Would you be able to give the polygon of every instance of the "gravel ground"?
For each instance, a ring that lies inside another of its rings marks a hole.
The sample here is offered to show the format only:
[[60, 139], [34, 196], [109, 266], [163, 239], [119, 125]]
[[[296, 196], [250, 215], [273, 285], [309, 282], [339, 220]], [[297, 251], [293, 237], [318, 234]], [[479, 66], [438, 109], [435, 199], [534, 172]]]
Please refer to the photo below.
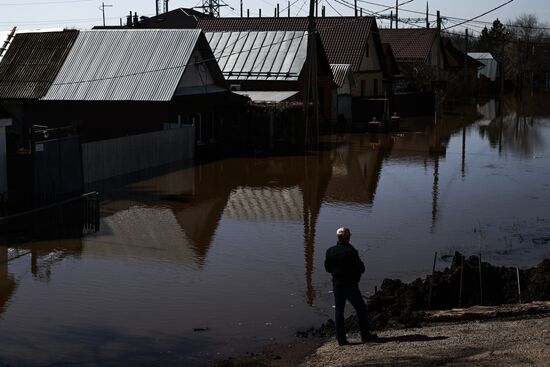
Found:
[[[302, 363], [302, 367], [371, 366], [550, 366], [550, 316], [537, 318], [445, 324], [434, 324], [420, 328], [393, 330], [389, 330], [378, 333], [379, 339], [376, 343], [350, 345], [341, 347], [334, 341], [327, 342], [320, 347]], [[351, 343], [359, 341], [358, 335], [349, 339]]]

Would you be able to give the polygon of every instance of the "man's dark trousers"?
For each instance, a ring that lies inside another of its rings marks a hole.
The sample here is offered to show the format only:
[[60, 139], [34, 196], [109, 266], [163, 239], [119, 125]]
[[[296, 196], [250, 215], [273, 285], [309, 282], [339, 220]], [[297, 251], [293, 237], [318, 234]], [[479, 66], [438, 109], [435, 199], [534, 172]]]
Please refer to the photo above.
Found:
[[344, 321], [344, 312], [346, 301], [349, 301], [355, 309], [358, 316], [362, 339], [366, 339], [370, 335], [367, 314], [367, 308], [357, 284], [339, 284], [335, 283], [333, 286], [333, 290], [335, 302], [335, 315], [336, 337], [339, 343], [346, 341], [346, 337]]

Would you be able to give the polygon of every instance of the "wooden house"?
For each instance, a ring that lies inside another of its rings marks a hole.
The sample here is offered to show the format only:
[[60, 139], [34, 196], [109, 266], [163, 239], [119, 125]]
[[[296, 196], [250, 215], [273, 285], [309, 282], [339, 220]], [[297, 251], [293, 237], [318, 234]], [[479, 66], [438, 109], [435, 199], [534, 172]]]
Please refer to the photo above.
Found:
[[[62, 181], [78, 181], [78, 172], [82, 172], [81, 182], [87, 184], [180, 160], [193, 160], [196, 150], [200, 153], [216, 150], [220, 143], [220, 125], [238, 117], [239, 107], [247, 103], [248, 99], [231, 93], [204, 35], [200, 30], [190, 29], [184, 30], [132, 29], [128, 30], [97, 30], [17, 35], [0, 65], [0, 99], [14, 118], [12, 129], [20, 138], [10, 149], [14, 155], [30, 146], [29, 156], [34, 160], [34, 167], [54, 162], [71, 173], [57, 175], [39, 182], [54, 182], [55, 188], [63, 187]], [[77, 136], [80, 145], [71, 145], [74, 154], [59, 148], [50, 138], [62, 130], [68, 132], [62, 137]], [[81, 170], [74, 168], [76, 161], [68, 162], [69, 157], [79, 155], [81, 148], [82, 164]], [[50, 185], [35, 190], [43, 192], [50, 190]], [[39, 125], [39, 133], [29, 135], [28, 130], [35, 131]]]
[[[318, 17], [316, 21], [316, 27], [328, 59], [329, 64], [349, 64], [355, 80], [355, 85], [351, 90], [353, 101], [354, 120], [361, 121], [371, 118], [369, 98], [383, 96], [384, 57], [375, 17]], [[269, 18], [199, 18], [196, 26], [206, 32], [270, 31], [308, 31], [308, 17], [271, 17]]]
[[[270, 91], [297, 92], [295, 97], [297, 101], [303, 102], [308, 42], [307, 32], [297, 31], [230, 31], [226, 32], [206, 32], [206, 36], [209, 42], [213, 52], [232, 91]], [[319, 116], [321, 121], [329, 121], [336, 119], [336, 110], [332, 105], [332, 91], [334, 87], [332, 72], [319, 38], [316, 36], [317, 48], [317, 59], [319, 102]]]
[[10, 114], [0, 105], [0, 206], [7, 198], [6, 196], [8, 191], [7, 170], [7, 161], [6, 138], [6, 127], [12, 126], [12, 119]]

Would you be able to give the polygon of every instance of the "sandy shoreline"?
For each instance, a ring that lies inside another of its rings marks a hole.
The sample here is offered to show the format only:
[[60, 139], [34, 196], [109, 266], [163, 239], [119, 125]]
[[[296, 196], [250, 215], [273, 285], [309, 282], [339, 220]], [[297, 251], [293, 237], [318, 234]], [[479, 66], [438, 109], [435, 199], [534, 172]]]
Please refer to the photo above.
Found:
[[380, 366], [491, 366], [511, 365], [516, 366], [548, 366], [550, 362], [550, 314], [535, 316], [526, 316], [503, 319], [465, 321], [450, 323], [434, 323], [415, 328], [390, 329], [378, 332], [379, 340], [373, 343], [359, 344], [359, 335], [347, 334], [352, 345], [340, 347], [333, 338], [323, 338], [317, 337], [307, 338], [294, 343], [274, 345], [264, 348], [262, 352], [226, 360], [219, 366], [265, 366], [274, 367], [289, 366], [312, 367], [320, 366], [333, 367]]
[[435, 324], [419, 328], [383, 331], [379, 333], [380, 342], [339, 347], [335, 341], [329, 341], [319, 348], [300, 365], [304, 367], [323, 366], [327, 367], [348, 366], [503, 366], [548, 366], [550, 362], [550, 316], [511, 320], [471, 321], [471, 322], [448, 324]]

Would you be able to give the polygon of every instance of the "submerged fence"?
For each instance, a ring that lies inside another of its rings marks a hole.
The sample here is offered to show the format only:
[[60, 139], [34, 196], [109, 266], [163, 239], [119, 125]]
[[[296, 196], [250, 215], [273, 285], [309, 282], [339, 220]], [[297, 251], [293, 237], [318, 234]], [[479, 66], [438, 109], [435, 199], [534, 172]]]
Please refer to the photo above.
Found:
[[84, 233], [96, 232], [99, 231], [100, 223], [100, 196], [98, 192], [92, 192], [84, 195], [24, 212], [4, 217], [0, 217], [0, 235], [8, 236], [11, 240], [52, 239], [81, 237]]

